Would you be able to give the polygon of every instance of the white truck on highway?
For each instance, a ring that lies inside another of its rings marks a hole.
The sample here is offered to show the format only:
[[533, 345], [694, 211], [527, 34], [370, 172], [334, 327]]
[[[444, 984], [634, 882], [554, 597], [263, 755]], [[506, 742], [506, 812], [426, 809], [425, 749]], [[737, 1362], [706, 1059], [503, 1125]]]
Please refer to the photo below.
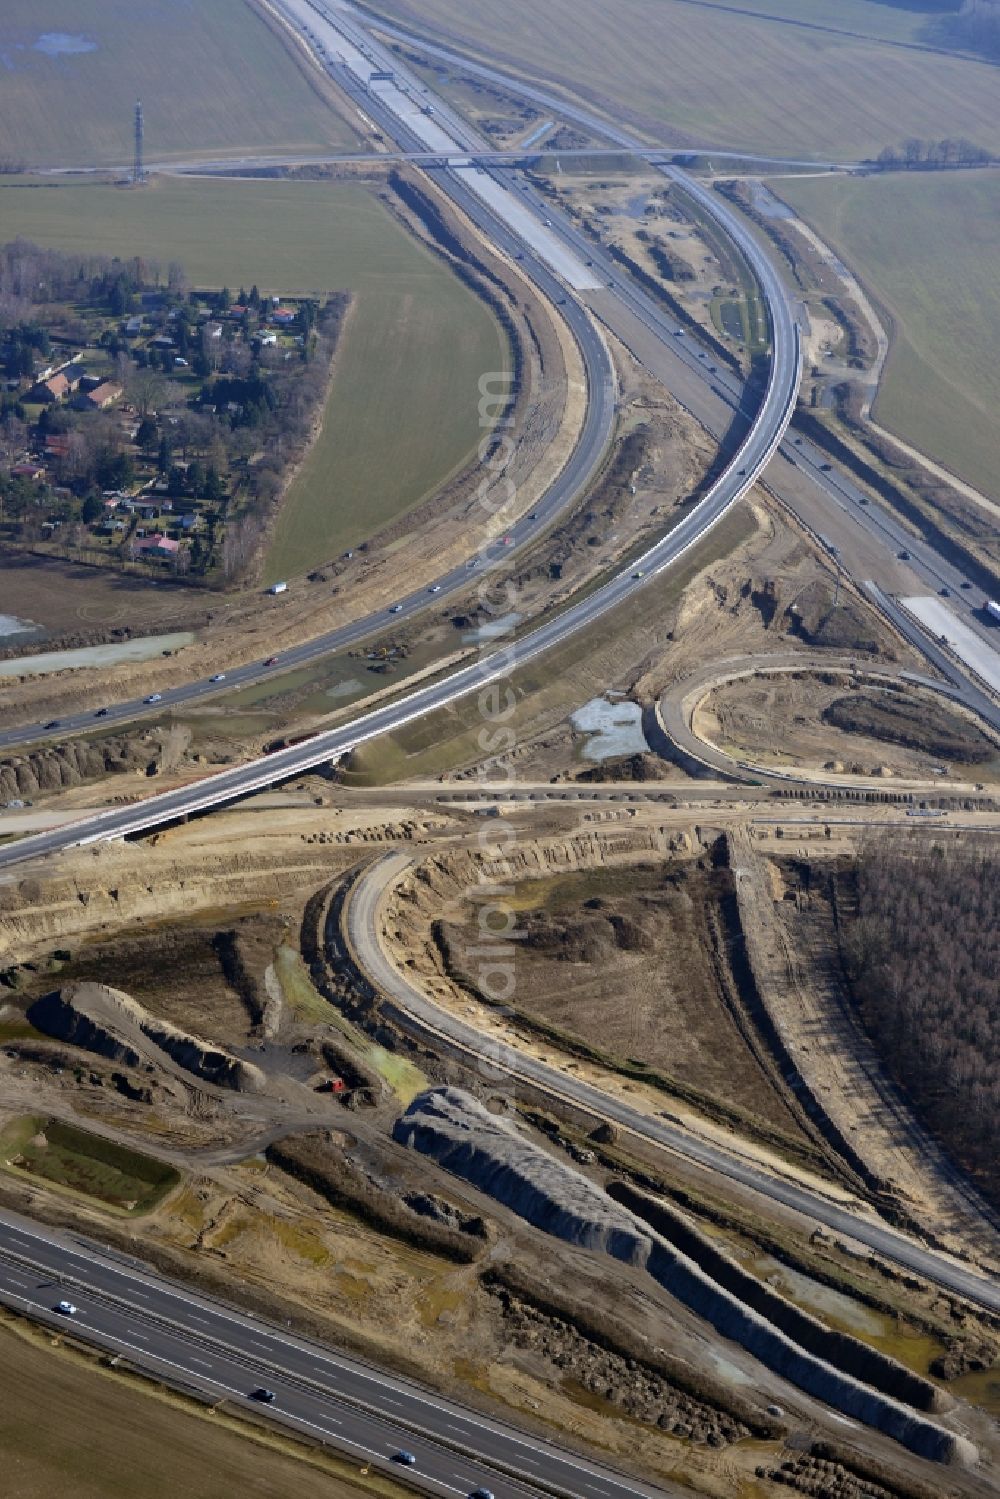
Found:
[[1000, 602], [992, 600], [986, 600], [984, 604], [985, 612], [993, 622], [1000, 623]]

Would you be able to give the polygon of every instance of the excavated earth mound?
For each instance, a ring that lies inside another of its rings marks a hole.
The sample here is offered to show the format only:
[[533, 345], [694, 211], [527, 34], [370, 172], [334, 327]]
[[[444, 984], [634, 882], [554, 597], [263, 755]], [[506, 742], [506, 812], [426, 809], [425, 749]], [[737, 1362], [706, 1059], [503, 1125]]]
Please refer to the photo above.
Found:
[[442, 1166], [504, 1204], [534, 1226], [575, 1245], [605, 1253], [625, 1263], [642, 1269], [725, 1336], [739, 1343], [769, 1368], [835, 1409], [886, 1433], [917, 1454], [941, 1463], [973, 1463], [979, 1455], [971, 1443], [811, 1353], [705, 1273], [699, 1265], [631, 1211], [611, 1201], [600, 1187], [526, 1138], [513, 1121], [492, 1115], [474, 1096], [448, 1086], [419, 1095], [397, 1122], [393, 1132], [397, 1142], [430, 1156]]
[[265, 1076], [257, 1067], [148, 1013], [141, 1004], [122, 991], [98, 983], [86, 982], [67, 986], [38, 1000], [28, 1011], [29, 1021], [41, 1032], [132, 1067], [144, 1062], [163, 1067], [165, 1058], [203, 1082], [237, 1091], [256, 1093], [265, 1090]]

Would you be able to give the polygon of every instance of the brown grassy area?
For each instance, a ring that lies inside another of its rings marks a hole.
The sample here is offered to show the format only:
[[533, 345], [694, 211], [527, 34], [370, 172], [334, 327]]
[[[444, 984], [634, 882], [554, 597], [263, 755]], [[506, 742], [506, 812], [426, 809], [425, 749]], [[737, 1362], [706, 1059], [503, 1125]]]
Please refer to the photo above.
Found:
[[[136, 634], [165, 633], [204, 624], [211, 602], [203, 590], [169, 582], [151, 582], [146, 579], [42, 557], [5, 553], [2, 558], [3, 612], [42, 626], [47, 636], [76, 646], [107, 639], [108, 630], [127, 627]], [[33, 646], [38, 636], [6, 636], [1, 643], [11, 650], [28, 640]]]
[[711, 692], [694, 710], [694, 731], [739, 758], [757, 763], [847, 769], [860, 774], [918, 776], [926, 780], [941, 763], [959, 768], [977, 780], [994, 779], [1000, 769], [1000, 753], [976, 726], [938, 696], [903, 685], [866, 681], [845, 674], [806, 671], [768, 674], [732, 681]]
[[382, 1479], [367, 1483], [348, 1477], [349, 1463], [297, 1449], [291, 1440], [255, 1434], [225, 1416], [200, 1415], [197, 1408], [144, 1389], [142, 1385], [98, 1370], [91, 1361], [51, 1351], [39, 1337], [29, 1338], [6, 1326], [0, 1327], [0, 1445], [4, 1454], [4, 1499], [50, 1499], [56, 1495], [74, 1499], [176, 1499], [177, 1494], [206, 1499], [288, 1499], [348, 1499], [366, 1493], [401, 1495], [399, 1487]]
[[997, 476], [998, 443], [995, 414], [1000, 388], [996, 350], [1000, 319], [1000, 294], [995, 273], [1000, 246], [1000, 184], [994, 172], [891, 174], [883, 177], [777, 182], [774, 189], [814, 228], [860, 279], [891, 325], [892, 346], [874, 411], [880, 424], [995, 500], [1000, 498]]
[[[728, 956], [740, 939], [732, 926], [731, 873], [684, 856], [665, 864], [637, 863], [618, 868], [599, 867], [518, 883], [512, 902], [518, 911], [518, 982], [515, 1002], [519, 1017], [572, 1048], [577, 1043], [607, 1059], [608, 1065], [699, 1099], [710, 1113], [719, 1111], [795, 1151], [812, 1151], [782, 1086], [748, 1044], [738, 979]], [[442, 922], [437, 929], [449, 972], [462, 983], [465, 951], [476, 952], [479, 906], [469, 903], [455, 922]]]

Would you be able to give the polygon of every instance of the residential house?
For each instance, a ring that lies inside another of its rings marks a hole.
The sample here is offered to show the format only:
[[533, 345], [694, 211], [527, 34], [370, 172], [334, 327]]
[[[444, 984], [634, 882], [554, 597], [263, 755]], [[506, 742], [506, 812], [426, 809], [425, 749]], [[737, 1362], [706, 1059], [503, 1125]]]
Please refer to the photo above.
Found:
[[111, 406], [123, 396], [122, 387], [108, 380], [86, 394], [86, 400], [91, 409], [104, 410]]
[[42, 465], [32, 462], [23, 462], [13, 466], [10, 471], [12, 477], [25, 479], [33, 481], [40, 481], [46, 479], [46, 469]]
[[35, 402], [50, 404], [61, 401], [69, 394], [71, 387], [65, 375], [60, 371], [34, 385], [29, 393], [29, 399]]
[[132, 316], [125, 321], [124, 330], [126, 337], [137, 337], [141, 332], [143, 328], [143, 320], [141, 316]]
[[132, 549], [136, 554], [157, 556], [171, 558], [175, 557], [179, 550], [179, 542], [169, 538], [161, 533], [157, 533], [132, 542]]
[[65, 379], [69, 391], [77, 391], [86, 373], [84, 366], [76, 363], [71, 363], [62, 367], [57, 373]]
[[55, 458], [66, 458], [71, 450], [71, 434], [52, 434], [46, 438], [44, 452], [46, 457]]
[[295, 322], [298, 315], [296, 309], [284, 306], [278, 306], [272, 311], [270, 320], [282, 326], [286, 326]]

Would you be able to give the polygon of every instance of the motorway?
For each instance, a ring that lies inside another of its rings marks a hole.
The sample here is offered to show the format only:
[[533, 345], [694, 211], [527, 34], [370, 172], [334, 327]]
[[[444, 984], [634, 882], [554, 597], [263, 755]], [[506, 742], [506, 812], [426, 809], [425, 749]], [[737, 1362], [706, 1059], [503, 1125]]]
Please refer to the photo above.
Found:
[[[69, 1231], [46, 1228], [4, 1210], [0, 1214], [0, 1302], [122, 1358], [125, 1365], [245, 1412], [266, 1410], [268, 1417], [348, 1453], [359, 1461], [433, 1495], [465, 1496], [482, 1486], [501, 1499], [533, 1499], [552, 1493], [571, 1499], [656, 1499], [679, 1490], [652, 1487], [558, 1445], [475, 1411], [419, 1385], [196, 1292], [124, 1254], [103, 1247]], [[253, 1390], [263, 1387], [274, 1391], [275, 1403], [263, 1407], [252, 1399]], [[392, 1459], [402, 1449], [417, 1458], [414, 1468], [399, 1468]], [[77, 1316], [65, 1319], [54, 1308], [64, 1298], [77, 1307]]]
[[[64, 1294], [80, 1308], [74, 1324], [86, 1340], [124, 1353], [130, 1362], [231, 1402], [244, 1402], [256, 1384], [275, 1389], [277, 1400], [267, 1412], [391, 1472], [392, 1453], [404, 1445], [419, 1458], [413, 1480], [428, 1493], [466, 1494], [479, 1485], [506, 1499], [552, 1491], [575, 1498], [653, 1496], [659, 1492], [386, 1374], [213, 1302], [97, 1246], [0, 1214], [0, 1298], [44, 1320], [57, 1320], [51, 1309]], [[662, 168], [700, 201], [742, 249], [761, 283], [771, 311], [773, 356], [765, 398], [735, 456], [711, 489], [669, 534], [598, 590], [505, 648], [339, 728], [257, 761], [129, 807], [117, 808], [0, 848], [0, 870], [75, 845], [126, 836], [226, 802], [341, 757], [348, 750], [487, 686], [601, 618], [698, 544], [755, 482], [780, 448], [794, 410], [801, 371], [800, 339], [791, 302], [773, 267], [745, 226], [711, 191], [668, 164]], [[600, 269], [600, 296], [611, 295], [704, 391], [715, 392], [724, 431], [742, 394], [734, 379], [709, 372], [700, 353], [647, 297], [609, 266], [603, 254], [525, 185], [517, 184], [521, 212], [498, 216], [494, 187], [469, 179], [483, 169], [463, 162], [440, 171], [438, 181], [500, 249], [517, 258], [545, 295], [561, 306], [585, 356], [590, 392], [587, 426], [569, 465], [532, 515], [510, 529], [516, 548], [527, 544], [584, 490], [610, 440], [616, 392], [608, 352], [586, 309], [552, 269], [565, 255]], [[751, 1166], [504, 1047], [489, 1059], [503, 1071], [642, 1134], [835, 1229], [998, 1312], [1000, 1290], [964, 1267], [874, 1222]], [[419, 1016], [425, 1001], [386, 961], [378, 941], [378, 887], [364, 883], [351, 905], [352, 936], [381, 987], [418, 1023], [441, 1037], [443, 1012]], [[381, 613], [284, 654], [274, 668], [260, 663], [229, 673], [225, 691], [354, 643], [386, 621]], [[417, 149], [422, 139], [383, 101], [373, 100], [350, 69], [334, 62], [329, 71], [404, 148]], [[456, 151], [474, 151], [480, 144], [443, 104], [435, 107], [435, 124], [456, 128]], [[220, 691], [213, 683], [197, 683], [164, 694], [155, 711]], [[24, 743], [45, 733], [38, 724], [0, 734], [0, 746]], [[438, 597], [469, 587], [468, 567], [442, 577]], [[804, 443], [794, 449], [799, 469], [812, 465], [822, 486], [832, 482]], [[402, 621], [428, 606], [424, 589], [399, 601]], [[101, 725], [134, 719], [145, 704], [111, 707]], [[481, 1035], [455, 1035], [450, 1044], [479, 1055]], [[518, 232], [524, 208], [552, 234]], [[66, 730], [95, 727], [92, 713], [63, 721]], [[356, 12], [341, 8], [335, 23], [351, 30]], [[480, 563], [484, 572], [499, 560], [487, 554]], [[872, 524], [869, 510], [850, 521]], [[845, 489], [843, 509], [858, 504]]]
[[793, 1180], [782, 1179], [693, 1134], [640, 1111], [612, 1095], [484, 1033], [433, 1002], [388, 959], [383, 947], [383, 902], [389, 890], [414, 862], [408, 853], [390, 853], [371, 868], [353, 888], [346, 911], [347, 933], [352, 953], [379, 992], [384, 1007], [388, 999], [406, 1028], [440, 1050], [442, 1044], [473, 1062], [485, 1079], [519, 1079], [557, 1101], [582, 1110], [596, 1120], [611, 1122], [638, 1136], [758, 1193], [770, 1204], [778, 1203], [853, 1240], [994, 1313], [1000, 1312], [1000, 1285], [946, 1255], [926, 1247], [862, 1211], [855, 1211]]
[[[501, 677], [599, 619], [692, 549], [752, 487], [777, 450], [795, 408], [801, 374], [801, 343], [792, 308], [769, 261], [734, 214], [707, 190], [680, 174], [684, 185], [737, 241], [758, 276], [772, 308], [772, 357], [765, 396], [744, 440], [715, 484], [673, 530], [598, 590], [520, 640], [355, 721], [264, 758], [126, 808], [117, 808], [0, 848], [0, 869], [70, 846], [136, 833], [232, 800], [296, 774], [336, 760], [356, 746], [448, 704]], [[584, 489], [606, 446], [613, 414], [615, 388], [606, 345], [583, 307], [566, 295], [545, 262], [553, 235], [565, 240], [568, 254], [577, 256], [576, 231], [560, 220], [542, 225], [549, 235], [538, 252], [516, 232], [517, 217], [504, 222], [469, 184], [468, 168], [461, 166], [439, 177], [458, 204], [507, 252], [516, 255], [544, 293], [563, 305], [585, 354], [591, 395], [585, 435], [554, 487], [531, 515], [510, 528], [512, 550], [501, 545], [481, 558], [483, 571], [498, 565], [552, 521], [561, 508]], [[357, 641], [386, 621], [384, 612], [285, 653], [276, 667], [259, 662], [228, 674], [227, 691]], [[700, 380], [702, 364], [663, 313], [624, 281], [612, 285], [661, 340], [685, 346], [681, 357]], [[157, 704], [118, 704], [99, 721], [107, 727], [155, 707], [156, 713], [219, 691], [218, 685], [205, 681], [164, 692]], [[0, 747], [19, 745], [45, 734], [44, 724], [6, 730], [0, 737]], [[397, 602], [392, 617], [401, 623], [427, 606], [426, 589]], [[466, 566], [446, 575], [435, 598], [469, 585], [470, 572]], [[376, 115], [383, 109], [398, 135], [407, 138], [409, 130], [388, 105], [368, 99], [365, 106]], [[60, 732], [94, 728], [93, 712], [63, 719]], [[358, 80], [341, 65], [333, 69], [348, 92], [359, 92]], [[456, 149], [477, 144], [466, 126], [456, 127]], [[413, 110], [407, 94], [399, 109], [409, 117]], [[440, 132], [446, 112], [442, 106], [433, 127]]]
[[[511, 525], [504, 534], [511, 537], [512, 546], [502, 548], [506, 562], [551, 528], [560, 515], [578, 499], [597, 470], [613, 433], [617, 392], [614, 370], [605, 342], [585, 308], [574, 299], [565, 299], [563, 285], [540, 259], [487, 214], [474, 198], [470, 203], [457, 187], [453, 196], [466, 199], [461, 204], [505, 252], [522, 256], [521, 265], [550, 302], [565, 302], [559, 311], [569, 326], [582, 355], [589, 394], [584, 425], [569, 460], [529, 516]], [[383, 609], [283, 652], [274, 667], [260, 661], [227, 672], [224, 687], [207, 679], [164, 691], [155, 706], [136, 699], [108, 705], [98, 720], [94, 710], [67, 715], [58, 721], [60, 734], [112, 727], [267, 679], [352, 647], [386, 626], [389, 616]], [[448, 596], [468, 589], [475, 576], [465, 563], [435, 579], [433, 596], [427, 587], [400, 598], [393, 620], [401, 625], [432, 603], [439, 606]], [[0, 731], [0, 748], [12, 748], [53, 736], [42, 722], [11, 727]], [[484, 570], [497, 559], [497, 549], [486, 548], [476, 561]]]
[[[989, 627], [979, 608], [983, 590], [925, 541], [914, 541], [913, 535], [888, 509], [864, 494], [860, 487], [803, 434], [797, 434], [793, 423], [790, 439], [780, 449], [785, 462], [769, 472], [767, 488], [812, 529], [818, 513], [833, 521], [835, 539], [862, 536], [869, 550], [894, 559], [908, 552], [905, 591], [914, 592], [913, 578], [937, 593], [947, 588], [965, 623], [989, 641]], [[624, 150], [650, 158], [648, 145], [602, 116], [441, 45], [339, 0], [337, 15], [362, 16], [383, 35], [537, 105], [547, 113], [570, 122]], [[704, 388], [697, 393], [669, 378], [670, 367], [676, 375], [676, 361], [668, 361], [668, 370], [654, 368], [623, 326], [614, 330], [715, 437], [723, 434], [734, 411], [740, 410], [741, 385], [729, 372], [710, 370], [704, 351], [696, 356], [703, 362], [697, 371]], [[717, 221], [723, 223], [745, 252], [748, 232], [743, 221], [729, 209], [722, 216], [718, 196], [670, 163], [656, 163], [654, 154], [651, 163], [697, 197]], [[666, 331], [664, 314], [611, 265], [611, 286], [617, 299], [641, 314], [642, 322], [660, 335]], [[789, 293], [773, 270], [765, 289], [771, 315], [775, 317], [775, 301], [789, 303]], [[587, 250], [607, 270], [610, 263], [574, 225], [563, 226], [581, 251]], [[858, 163], [811, 162], [819, 170], [852, 170]], [[964, 700], [975, 712], [983, 711], [984, 697], [973, 692]], [[907, 634], [918, 650], [925, 651], [926, 633]], [[957, 687], [955, 662], [950, 660], [946, 675]], [[761, 258], [770, 263], [759, 251], [751, 263], [759, 277]], [[545, 200], [535, 195], [538, 210], [551, 213]], [[997, 726], [996, 704], [989, 703], [990, 722]], [[691, 354], [689, 346], [671, 351], [683, 359]], [[852, 573], [860, 584], [868, 581], [863, 569]], [[841, 558], [847, 572], [853, 572], [846, 551]], [[887, 571], [902, 580], [902, 569], [890, 567]], [[726, 153], [706, 150], [704, 154], [725, 157]], [[328, 8], [317, 0], [310, 0], [318, 10]]]
[[797, 355], [791, 367], [792, 392], [780, 392], [780, 405], [768, 405], [768, 426], [756, 425], [735, 459], [741, 469], [729, 468], [700, 502], [668, 534], [605, 585], [510, 645], [489, 653], [436, 682], [428, 684], [349, 723], [260, 759], [213, 775], [204, 780], [124, 807], [114, 808], [0, 848], [0, 870], [74, 846], [138, 833], [222, 804], [339, 759], [350, 750], [496, 682], [593, 623], [634, 594], [650, 578], [666, 570], [702, 540], [752, 484], [778, 444], [794, 405], [799, 363]]
[[[584, 293], [584, 306], [569, 296], [544, 260], [468, 188], [468, 172], [444, 171], [435, 174], [448, 192], [501, 249], [515, 256], [545, 296], [559, 304], [583, 355], [590, 395], [586, 426], [568, 465], [533, 512], [508, 530], [512, 545], [499, 557], [496, 550], [480, 557], [483, 568], [506, 562], [541, 536], [584, 489], [610, 439], [614, 416], [615, 382], [608, 352], [588, 313], [588, 305], [661, 378], [711, 435], [722, 437], [742, 410], [743, 386], [737, 376], [708, 364], [709, 356], [595, 245], [516, 174], [505, 178], [543, 227], [555, 233], [581, 265], [597, 266], [604, 291]], [[818, 515], [845, 570], [866, 584], [872, 549], [884, 557], [908, 553], [906, 592], [948, 589], [967, 626], [985, 632], [974, 605], [981, 596], [966, 577], [923, 542], [916, 542], [895, 516], [863, 494], [848, 476], [831, 468], [822, 452], [806, 437], [796, 435], [781, 446], [783, 462], [769, 470], [768, 487], [801, 520], [815, 529]], [[93, 710], [67, 716], [59, 721], [60, 734], [109, 728], [265, 680], [355, 645], [385, 627], [386, 615], [380, 611], [284, 652], [275, 666], [260, 660], [229, 672], [224, 685], [202, 680], [164, 691], [155, 706], [136, 700], [108, 705], [98, 722]], [[787, 360], [792, 349], [793, 308], [780, 278], [740, 219], [710, 190], [669, 164], [662, 169], [697, 199], [741, 246], [762, 283], [776, 327], [776, 356]], [[564, 114], [624, 147], [643, 149], [635, 138], [560, 100], [515, 83], [495, 71], [477, 66], [472, 70]], [[946, 676], [964, 705], [1000, 727], [1000, 709], [944, 654]], [[443, 121], [467, 160], [484, 144], [467, 125], [436, 100], [433, 126], [440, 133]], [[341, 62], [329, 64], [339, 83], [372, 116], [385, 109]], [[53, 736], [43, 722], [13, 726], [0, 732], [0, 748], [15, 748]], [[433, 603], [469, 589], [470, 570], [462, 565], [436, 580]], [[401, 623], [426, 609], [432, 597], [424, 588], [399, 600], [397, 619]], [[348, 6], [334, 13], [355, 47], [373, 47]], [[388, 110], [380, 121], [413, 147], [425, 143]], [[925, 634], [907, 627], [908, 638], [928, 656], [944, 656]], [[410, 100], [427, 90], [404, 79], [408, 119], [424, 120]], [[328, 8], [304, 0], [285, 0], [294, 17]], [[454, 53], [419, 42], [425, 51], [453, 62], [461, 61]], [[880, 598], [887, 595], [885, 570], [880, 569]], [[418, 40], [389, 28], [412, 45]], [[788, 372], [778, 370], [775, 391]]]

